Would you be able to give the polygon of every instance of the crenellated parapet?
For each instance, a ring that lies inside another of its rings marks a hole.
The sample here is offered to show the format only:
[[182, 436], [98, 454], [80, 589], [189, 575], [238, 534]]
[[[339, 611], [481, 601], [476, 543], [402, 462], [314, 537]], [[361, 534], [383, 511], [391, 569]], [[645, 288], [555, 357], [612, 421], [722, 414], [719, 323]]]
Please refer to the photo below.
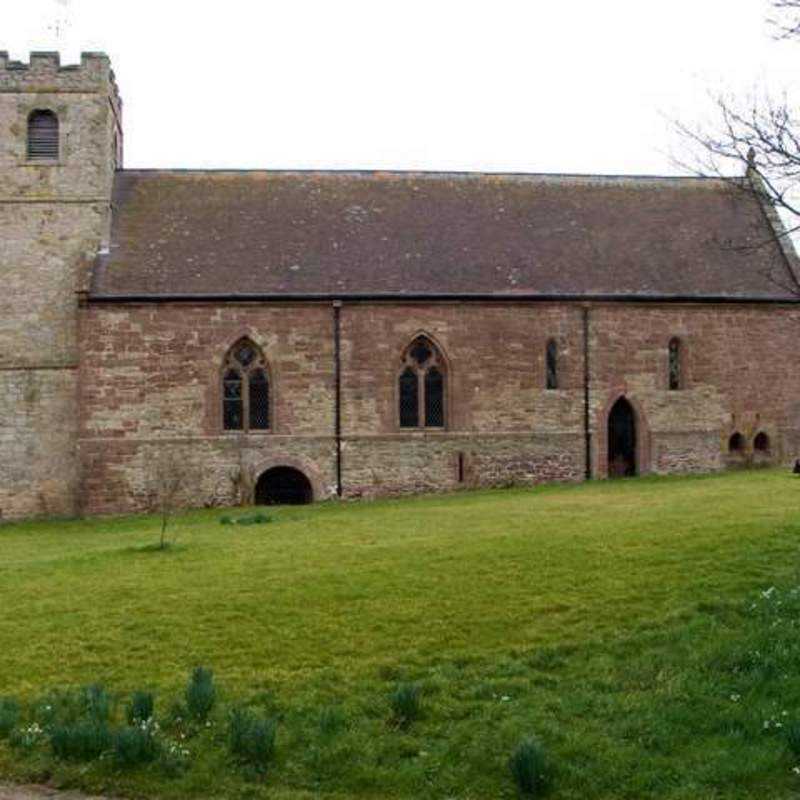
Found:
[[108, 93], [116, 107], [121, 107], [121, 100], [109, 58], [106, 54], [98, 52], [85, 52], [81, 54], [80, 64], [61, 65], [60, 54], [56, 52], [31, 52], [28, 63], [9, 59], [7, 51], [0, 51], [0, 92], [46, 92]]

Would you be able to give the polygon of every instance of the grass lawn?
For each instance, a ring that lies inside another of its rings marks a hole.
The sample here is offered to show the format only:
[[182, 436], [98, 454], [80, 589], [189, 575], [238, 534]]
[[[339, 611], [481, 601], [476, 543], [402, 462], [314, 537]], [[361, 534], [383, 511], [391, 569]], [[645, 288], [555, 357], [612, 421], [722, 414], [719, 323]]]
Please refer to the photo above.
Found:
[[[548, 754], [552, 775], [549, 798], [693, 798], [796, 797], [800, 791], [800, 752], [794, 756], [784, 733], [800, 720], [800, 578], [800, 482], [785, 471], [770, 470], [694, 478], [659, 478], [268, 510], [273, 521], [259, 525], [220, 525], [221, 509], [177, 517], [170, 532], [177, 543], [165, 553], [152, 550], [160, 523], [149, 517], [11, 524], [0, 527], [0, 693], [23, 701], [23, 725], [38, 719], [37, 700], [51, 690], [101, 683], [119, 699], [119, 715], [129, 692], [142, 688], [156, 693], [156, 714], [168, 736], [188, 735], [186, 768], [168, 777], [155, 764], [123, 772], [107, 758], [86, 765], [54, 760], [46, 740], [23, 750], [0, 740], [0, 775], [133, 796], [317, 798], [514, 798], [508, 757], [521, 738], [535, 735]], [[277, 721], [277, 749], [264, 781], [232, 764], [226, 750], [228, 710], [242, 703]], [[182, 728], [169, 713], [193, 666], [212, 667], [220, 696], [209, 727]], [[423, 716], [405, 728], [391, 723], [389, 696], [400, 681], [420, 684]]]

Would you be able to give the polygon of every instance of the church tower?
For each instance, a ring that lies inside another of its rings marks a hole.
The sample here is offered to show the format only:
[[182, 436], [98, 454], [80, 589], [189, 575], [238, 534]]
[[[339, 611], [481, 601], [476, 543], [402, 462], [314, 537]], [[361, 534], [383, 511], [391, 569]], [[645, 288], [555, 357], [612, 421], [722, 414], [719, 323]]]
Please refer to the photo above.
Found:
[[7, 53], [0, 52], [0, 519], [39, 515], [71, 515], [77, 511], [79, 475], [77, 451], [78, 409], [78, 296], [86, 289], [91, 265], [98, 251], [108, 244], [111, 194], [114, 170], [122, 165], [121, 103], [107, 55], [84, 52], [79, 65], [61, 67], [57, 53], [32, 53], [28, 64], [9, 60]]

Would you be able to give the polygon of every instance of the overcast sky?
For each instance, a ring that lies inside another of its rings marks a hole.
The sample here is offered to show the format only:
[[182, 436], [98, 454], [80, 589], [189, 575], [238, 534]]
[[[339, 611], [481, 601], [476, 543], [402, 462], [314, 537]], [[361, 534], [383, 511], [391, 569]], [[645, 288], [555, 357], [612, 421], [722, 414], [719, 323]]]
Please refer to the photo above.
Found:
[[211, 2], [207, 0], [5, 0], [0, 11], [0, 48], [25, 61], [31, 49], [60, 49], [63, 64], [77, 61], [81, 50], [102, 50], [110, 54], [124, 101], [125, 155], [127, 167], [351, 168], [662, 174], [680, 172], [670, 158], [682, 145], [668, 125], [675, 118], [691, 123], [709, 116], [708, 91], [750, 92], [767, 88], [776, 94], [797, 84], [800, 45], [774, 41], [767, 23], [768, 0], [481, 0], [281, 0]]

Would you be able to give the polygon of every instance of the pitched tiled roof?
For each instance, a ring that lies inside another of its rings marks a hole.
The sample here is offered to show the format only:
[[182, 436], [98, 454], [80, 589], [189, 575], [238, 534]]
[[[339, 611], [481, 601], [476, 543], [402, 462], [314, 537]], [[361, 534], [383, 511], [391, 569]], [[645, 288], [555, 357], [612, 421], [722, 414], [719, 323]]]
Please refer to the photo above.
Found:
[[763, 212], [753, 196], [716, 179], [426, 173], [157, 171], [118, 172], [114, 185], [111, 251], [98, 257], [92, 281], [92, 296], [196, 295], [538, 295], [769, 298], [787, 297], [791, 273]]

